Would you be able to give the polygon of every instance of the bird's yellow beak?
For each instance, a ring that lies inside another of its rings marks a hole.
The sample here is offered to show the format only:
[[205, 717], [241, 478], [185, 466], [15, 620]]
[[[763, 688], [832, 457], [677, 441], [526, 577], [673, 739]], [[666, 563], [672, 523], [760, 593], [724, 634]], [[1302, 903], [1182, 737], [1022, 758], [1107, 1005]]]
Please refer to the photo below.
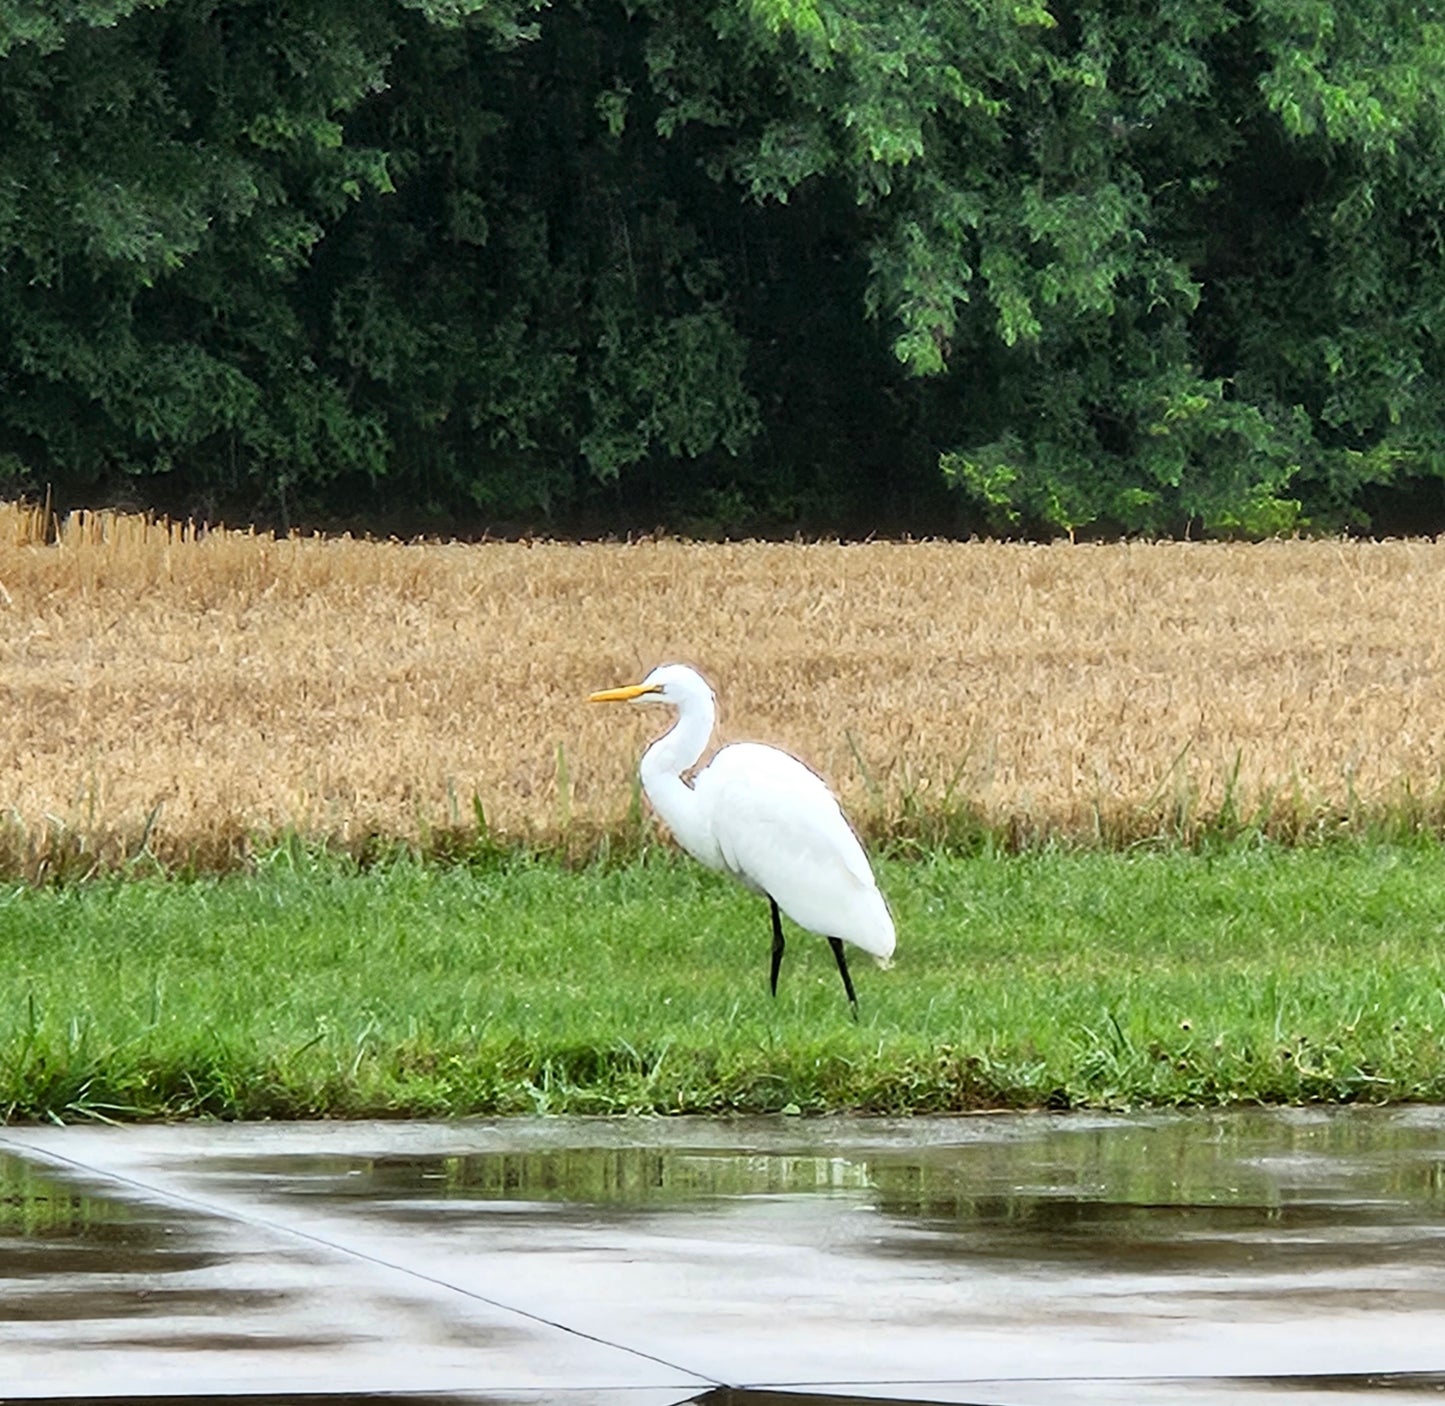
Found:
[[657, 684], [648, 685], [636, 684], [595, 692], [590, 695], [588, 701], [593, 703], [621, 701], [630, 701], [647, 694], [662, 692], [661, 686]]

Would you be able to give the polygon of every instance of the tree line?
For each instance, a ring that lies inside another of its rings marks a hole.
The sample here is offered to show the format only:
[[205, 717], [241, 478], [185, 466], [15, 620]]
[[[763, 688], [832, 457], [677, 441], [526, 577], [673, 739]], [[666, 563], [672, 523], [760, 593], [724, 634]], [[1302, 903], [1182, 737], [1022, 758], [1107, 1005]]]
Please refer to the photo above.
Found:
[[1445, 529], [1445, 19], [1436, 6], [1384, 0], [696, 0], [0, 0], [0, 491], [290, 522], [359, 519], [429, 530], [509, 524], [586, 530], [1245, 533], [1324, 528]]

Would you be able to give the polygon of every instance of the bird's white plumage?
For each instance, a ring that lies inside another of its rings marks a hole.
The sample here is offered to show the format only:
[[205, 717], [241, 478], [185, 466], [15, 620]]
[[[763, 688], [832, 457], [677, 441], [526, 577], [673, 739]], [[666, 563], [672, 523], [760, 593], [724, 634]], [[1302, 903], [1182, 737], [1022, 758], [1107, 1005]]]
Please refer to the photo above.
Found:
[[641, 684], [593, 695], [594, 700], [667, 704], [678, 710], [675, 725], [647, 749], [640, 768], [642, 784], [651, 804], [685, 850], [706, 865], [729, 872], [749, 886], [770, 896], [786, 915], [805, 929], [858, 946], [886, 966], [895, 948], [895, 926], [860, 843], [826, 783], [799, 760], [775, 747], [752, 743], [726, 745], [689, 785], [681, 778], [700, 758], [714, 730], [715, 704], [711, 689], [700, 675], [685, 666], [669, 665], [653, 670]]
[[775, 747], [742, 743], [726, 747], [696, 776], [693, 789], [710, 814], [712, 833], [725, 868], [749, 885], [771, 896], [790, 919], [813, 932], [838, 937], [883, 960], [891, 956], [895, 945], [894, 927], [861, 846], [827, 785], [800, 761]]

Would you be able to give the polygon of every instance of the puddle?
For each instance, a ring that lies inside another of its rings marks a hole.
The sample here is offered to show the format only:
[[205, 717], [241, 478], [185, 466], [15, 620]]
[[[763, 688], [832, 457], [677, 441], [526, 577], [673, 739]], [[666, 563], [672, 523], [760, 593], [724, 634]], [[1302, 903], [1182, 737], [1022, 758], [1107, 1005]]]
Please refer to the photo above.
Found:
[[845, 1157], [684, 1148], [576, 1147], [524, 1152], [505, 1152], [415, 1157], [308, 1155], [208, 1159], [205, 1168], [239, 1186], [260, 1183], [294, 1197], [351, 1198], [388, 1206], [414, 1199], [553, 1204], [605, 1208], [620, 1212], [692, 1208], [732, 1197], [820, 1192], [868, 1192], [873, 1185], [867, 1163]]
[[[239, 1238], [227, 1222], [124, 1187], [112, 1189], [103, 1176], [55, 1171], [0, 1150], [0, 1400], [49, 1400], [47, 1387], [69, 1388], [65, 1400], [113, 1400], [137, 1378], [171, 1379], [174, 1364], [272, 1358], [289, 1364], [354, 1346], [367, 1335], [354, 1333], [349, 1313], [310, 1249], [255, 1231]], [[218, 1386], [255, 1374], [242, 1367], [234, 1378], [224, 1371], [214, 1376]]]
[[[76, 1286], [83, 1314], [180, 1322], [224, 1357], [227, 1339], [204, 1320], [227, 1304], [225, 1330], [242, 1342], [262, 1324], [279, 1362], [361, 1360], [359, 1344], [381, 1365], [325, 1388], [385, 1387], [419, 1406], [431, 1380], [473, 1402], [644, 1400], [663, 1406], [823, 1406], [878, 1399], [1019, 1406], [1072, 1402], [1437, 1400], [1445, 1396], [1445, 1109], [1387, 1109], [1109, 1117], [1031, 1116], [945, 1120], [536, 1120], [490, 1123], [17, 1131], [23, 1141], [192, 1208], [192, 1218], [0, 1157], [0, 1359], [6, 1328], [41, 1327], [59, 1303], [8, 1266], [42, 1250]], [[571, 1352], [553, 1393], [540, 1380]]]
[[[258, 1349], [273, 1353], [315, 1349], [344, 1342], [344, 1335], [284, 1327], [303, 1318], [297, 1289], [277, 1286], [273, 1272], [263, 1284], [248, 1283], [244, 1259], [224, 1244], [223, 1228], [167, 1203], [98, 1193], [89, 1180], [43, 1170], [0, 1152], [0, 1361], [7, 1338], [22, 1335], [76, 1352], [130, 1348], [216, 1352]], [[298, 1257], [281, 1247], [267, 1247], [281, 1265]]]
[[1077, 1125], [1060, 1120], [1034, 1126], [1032, 1135], [910, 1146], [905, 1135], [872, 1147], [839, 1148], [836, 1125], [810, 1150], [807, 1125], [798, 1126], [790, 1150], [769, 1146], [775, 1130], [735, 1148], [699, 1146], [565, 1146], [425, 1156], [286, 1153], [201, 1158], [205, 1176], [236, 1191], [299, 1202], [356, 1203], [366, 1215], [403, 1220], [476, 1219], [477, 1212], [624, 1223], [670, 1214], [727, 1216], [740, 1202], [832, 1200], [870, 1216], [866, 1254], [1089, 1274], [1148, 1271], [1227, 1273], [1242, 1268], [1324, 1272], [1331, 1266], [1445, 1265], [1445, 1123], [1396, 1118], [1258, 1114]]
[[178, 1217], [171, 1208], [157, 1209], [94, 1193], [5, 1153], [0, 1153], [0, 1277], [5, 1286], [0, 1298], [0, 1323], [130, 1315], [170, 1315], [183, 1305], [192, 1310], [204, 1308], [204, 1297], [193, 1290], [167, 1288], [168, 1281], [186, 1278], [217, 1260], [198, 1243], [185, 1217]]

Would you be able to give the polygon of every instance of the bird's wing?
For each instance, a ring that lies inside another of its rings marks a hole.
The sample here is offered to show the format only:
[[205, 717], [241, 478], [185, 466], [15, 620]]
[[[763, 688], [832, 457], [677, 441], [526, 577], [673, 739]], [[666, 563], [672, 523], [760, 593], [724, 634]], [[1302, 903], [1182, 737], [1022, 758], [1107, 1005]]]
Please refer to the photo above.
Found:
[[770, 895], [788, 916], [805, 928], [853, 943], [884, 959], [894, 947], [893, 925], [861, 846], [828, 786], [801, 762], [778, 749], [757, 744], [735, 744], [723, 749], [694, 782], [710, 813], [712, 831], [726, 868], [748, 883]]

